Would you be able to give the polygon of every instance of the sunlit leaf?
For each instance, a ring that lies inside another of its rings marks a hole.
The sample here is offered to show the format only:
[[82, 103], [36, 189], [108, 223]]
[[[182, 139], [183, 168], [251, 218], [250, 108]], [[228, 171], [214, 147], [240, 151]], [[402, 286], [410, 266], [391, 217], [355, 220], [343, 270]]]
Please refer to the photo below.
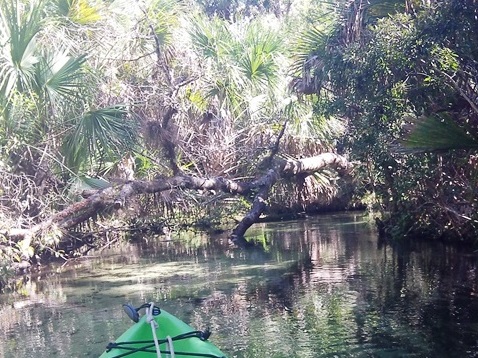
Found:
[[86, 25], [98, 22], [102, 18], [100, 13], [100, 9], [97, 5], [93, 5], [87, 0], [57, 0], [56, 5], [59, 13], [66, 17], [71, 21], [78, 24], [82, 25]]
[[67, 56], [66, 52], [57, 52], [44, 60], [40, 70], [38, 83], [44, 86], [43, 90], [46, 92], [51, 102], [55, 103], [57, 101], [63, 98], [68, 98], [72, 99], [80, 95], [79, 91], [83, 85], [80, 79], [83, 74], [81, 70], [82, 66], [85, 61], [85, 56], [80, 56], [75, 58]]
[[78, 120], [65, 140], [63, 148], [66, 161], [69, 168], [74, 171], [78, 171], [85, 163], [97, 161], [101, 162], [117, 160], [133, 148], [137, 141], [136, 123], [126, 117], [128, 112], [124, 106], [114, 106], [87, 112]]
[[34, 79], [35, 65], [39, 60], [37, 56], [37, 46], [36, 37], [42, 26], [41, 15], [42, 17], [42, 2], [30, 2], [26, 7], [17, 0], [10, 1], [1, 2], [0, 7], [0, 48], [0, 94], [6, 98], [10, 97], [14, 88], [20, 91], [29, 90], [34, 86]]
[[148, 20], [148, 26], [151, 25], [154, 30], [154, 34], [159, 40], [161, 47], [170, 43], [173, 30], [179, 23], [180, 13], [184, 4], [178, 0], [153, 0], [149, 7]]
[[230, 48], [232, 37], [229, 31], [223, 22], [218, 19], [215, 19], [208, 21], [199, 17], [196, 17], [191, 20], [191, 25], [189, 31], [191, 37], [194, 50], [206, 58], [209, 58], [217, 60], [225, 59]]

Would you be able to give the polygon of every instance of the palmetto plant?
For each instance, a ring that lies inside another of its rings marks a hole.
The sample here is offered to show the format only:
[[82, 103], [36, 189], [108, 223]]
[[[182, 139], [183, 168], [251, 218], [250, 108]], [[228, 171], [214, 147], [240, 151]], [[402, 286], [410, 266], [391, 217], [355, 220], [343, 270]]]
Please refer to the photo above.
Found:
[[410, 120], [413, 126], [409, 134], [404, 137], [401, 141], [402, 146], [396, 147], [399, 152], [406, 153], [415, 153], [439, 151], [440, 152], [460, 149], [478, 151], [478, 139], [470, 131], [458, 125], [446, 112], [442, 114]]
[[[15, 0], [1, 3], [0, 32], [1, 45], [0, 62], [0, 87], [2, 141], [17, 140], [17, 147], [31, 148], [29, 150], [19, 149], [23, 153], [32, 153], [33, 157], [23, 159], [34, 162], [35, 151], [49, 151], [48, 157], [56, 158], [55, 163], [62, 163], [61, 155], [66, 158], [63, 165], [71, 166], [69, 170], [77, 171], [84, 168], [87, 162], [90, 167], [94, 163], [100, 166], [102, 162], [119, 158], [134, 145], [134, 134], [135, 128], [131, 121], [125, 119], [124, 107], [99, 108], [93, 111], [87, 110], [94, 98], [90, 87], [95, 84], [90, 82], [86, 72], [87, 55], [71, 55], [67, 48], [41, 40], [45, 38], [41, 36], [49, 21], [53, 21], [44, 10], [46, 2], [32, 1], [25, 3]], [[30, 108], [27, 117], [23, 108]], [[83, 9], [87, 5], [77, 4]]]
[[87, 0], [53, 0], [53, 7], [56, 11], [56, 15], [64, 17], [70, 21], [75, 24], [82, 25], [87, 25], [95, 23], [102, 18], [100, 11], [100, 7], [97, 5], [93, 5]]
[[97, 167], [98, 170], [106, 170], [105, 165], [110, 160], [116, 161], [126, 154], [125, 150], [132, 148], [138, 143], [135, 134], [137, 129], [134, 121], [128, 119], [128, 112], [125, 106], [118, 106], [107, 107], [86, 112], [80, 117], [73, 120], [73, 124], [65, 139], [62, 152], [64, 153], [67, 166], [76, 172], [81, 171], [88, 172], [87, 167]]
[[[254, 165], [273, 147], [278, 136], [283, 131], [279, 152], [289, 157], [310, 156], [333, 148], [333, 140], [343, 130], [343, 126], [334, 119], [327, 121], [313, 113], [314, 98], [299, 98], [289, 91], [290, 45], [287, 40], [290, 35], [286, 30], [296, 31], [296, 27], [290, 24], [284, 27], [277, 26], [276, 19], [260, 16], [252, 20], [227, 22], [218, 18], [206, 19], [200, 17], [191, 22], [189, 32], [191, 43], [203, 71], [201, 78], [204, 82], [196, 82], [188, 88], [187, 95], [193, 109], [201, 114], [209, 112], [208, 117], [201, 116], [202, 120], [197, 132], [203, 131], [205, 140], [215, 139], [211, 146], [221, 149], [222, 156], [216, 155], [208, 157], [207, 153], [196, 154], [194, 158], [206, 158], [207, 167], [212, 173], [252, 175], [257, 169]], [[311, 194], [309, 199], [313, 200], [334, 187], [333, 173], [323, 173], [317, 176], [308, 178], [299, 192]], [[283, 199], [291, 193], [290, 187], [279, 185], [272, 198], [283, 205], [289, 205]], [[199, 139], [193, 147], [198, 151], [201, 145]], [[296, 202], [298, 197], [293, 195], [287, 199]]]
[[27, 91], [32, 90], [34, 83], [35, 66], [38, 62], [37, 52], [38, 48], [36, 39], [38, 34], [41, 29], [41, 5], [32, 3], [27, 6], [22, 10], [20, 2], [13, 0], [2, 2], [0, 16], [0, 46], [1, 51], [0, 64], [0, 93], [4, 106], [15, 90], [20, 91]]
[[282, 57], [281, 34], [258, 21], [249, 23], [241, 22], [230, 24], [217, 18], [210, 20], [196, 18], [190, 29], [191, 44], [198, 55], [203, 58], [208, 69], [207, 75], [211, 77], [206, 92], [203, 92], [203, 97], [236, 120], [256, 114], [254, 108], [248, 108], [248, 103], [254, 103], [254, 99], [258, 100], [259, 96], [266, 99], [273, 97], [280, 74], [279, 65]]

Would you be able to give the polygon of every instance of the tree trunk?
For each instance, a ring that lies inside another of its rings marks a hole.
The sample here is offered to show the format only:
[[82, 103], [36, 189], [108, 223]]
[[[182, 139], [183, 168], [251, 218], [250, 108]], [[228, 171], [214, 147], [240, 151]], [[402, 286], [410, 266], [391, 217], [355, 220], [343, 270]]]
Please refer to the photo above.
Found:
[[100, 190], [84, 192], [84, 199], [71, 205], [42, 222], [29, 228], [23, 229], [14, 228], [0, 232], [12, 240], [17, 241], [27, 237], [32, 237], [46, 231], [56, 228], [67, 230], [93, 217], [109, 206], [119, 210], [127, 204], [128, 198], [140, 194], [151, 194], [173, 189], [194, 190], [211, 190], [220, 191], [234, 195], [246, 196], [256, 191], [254, 200], [250, 211], [232, 231], [231, 238], [234, 242], [242, 241], [245, 233], [251, 225], [255, 223], [266, 208], [269, 192], [279, 178], [289, 178], [301, 174], [312, 173], [327, 166], [331, 166], [340, 171], [348, 170], [351, 164], [342, 156], [332, 153], [325, 153], [317, 156], [298, 160], [290, 160], [276, 159], [273, 163], [273, 167], [264, 175], [253, 181], [237, 181], [221, 177], [211, 178], [202, 178], [184, 175], [178, 175], [168, 178], [161, 178], [151, 181], [145, 181], [139, 180], [129, 181]]

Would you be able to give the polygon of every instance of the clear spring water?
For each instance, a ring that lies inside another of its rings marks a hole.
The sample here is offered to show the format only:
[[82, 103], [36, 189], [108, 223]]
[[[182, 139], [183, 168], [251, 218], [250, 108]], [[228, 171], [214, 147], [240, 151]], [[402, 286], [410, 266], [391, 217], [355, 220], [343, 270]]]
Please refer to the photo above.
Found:
[[471, 248], [461, 249], [427, 243], [388, 246], [379, 244], [373, 226], [365, 215], [355, 213], [328, 215], [297, 221], [256, 225], [247, 234], [258, 245], [252, 250], [240, 250], [229, 245], [226, 236], [210, 237], [198, 234], [182, 235], [170, 238], [150, 238], [143, 244], [127, 244], [95, 253], [96, 257], [69, 263], [64, 266], [54, 265], [26, 279], [19, 293], [0, 295], [0, 357], [98, 357], [106, 345], [130, 326], [131, 322], [120, 307], [125, 302], [137, 305], [152, 301], [200, 330], [210, 326], [213, 333], [210, 339], [232, 358], [379, 357], [478, 357], [478, 297], [477, 256]]

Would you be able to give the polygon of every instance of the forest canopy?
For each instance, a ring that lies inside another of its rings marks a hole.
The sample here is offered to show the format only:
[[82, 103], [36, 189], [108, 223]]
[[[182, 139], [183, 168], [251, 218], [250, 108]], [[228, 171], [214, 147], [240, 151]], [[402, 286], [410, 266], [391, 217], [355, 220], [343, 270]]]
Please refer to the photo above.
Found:
[[239, 220], [234, 232], [240, 236], [263, 214], [283, 213], [364, 207], [379, 213], [379, 232], [392, 238], [425, 238], [474, 241], [477, 233], [477, 153], [478, 5], [475, 0], [441, 1], [338, 1], [334, 3], [311, 1], [208, 1], [150, 0], [141, 2], [78, 0], [7, 0], [0, 4], [0, 265], [32, 260], [49, 252], [66, 258], [81, 247], [93, 247], [107, 232], [134, 227], [140, 232], [192, 224], [213, 228], [229, 220]]

